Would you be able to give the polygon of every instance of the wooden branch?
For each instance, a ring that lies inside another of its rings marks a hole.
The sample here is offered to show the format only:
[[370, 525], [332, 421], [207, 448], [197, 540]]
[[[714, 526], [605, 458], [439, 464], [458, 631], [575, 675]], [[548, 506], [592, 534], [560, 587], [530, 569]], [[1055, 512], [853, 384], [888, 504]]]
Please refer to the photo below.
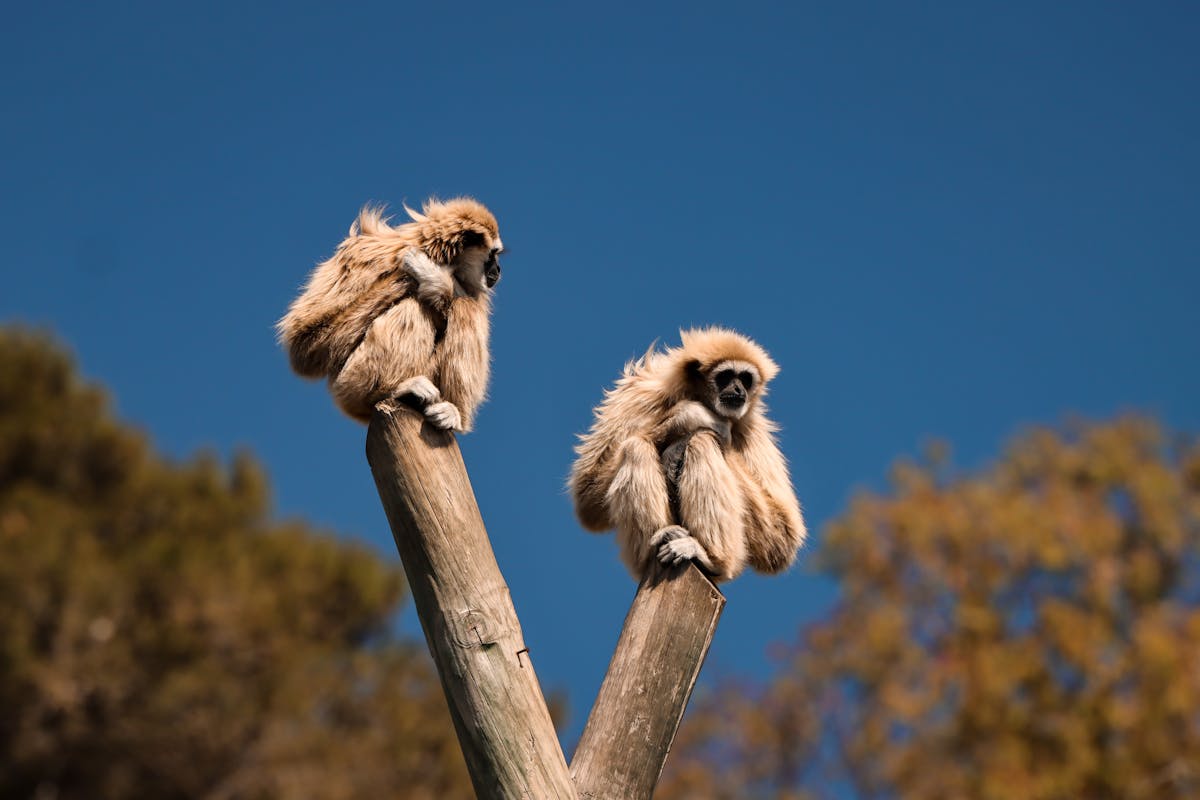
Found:
[[576, 798], [576, 794], [505, 583], [498, 567], [454, 436], [434, 428], [408, 408], [379, 408], [374, 414], [367, 433], [366, 454], [403, 563], [430, 651], [433, 656], [477, 796], [481, 798]]
[[726, 599], [696, 566], [689, 564], [666, 571], [659, 568], [640, 583], [607, 673], [573, 759], [570, 769], [581, 800], [647, 800], [651, 797], [712, 640]]

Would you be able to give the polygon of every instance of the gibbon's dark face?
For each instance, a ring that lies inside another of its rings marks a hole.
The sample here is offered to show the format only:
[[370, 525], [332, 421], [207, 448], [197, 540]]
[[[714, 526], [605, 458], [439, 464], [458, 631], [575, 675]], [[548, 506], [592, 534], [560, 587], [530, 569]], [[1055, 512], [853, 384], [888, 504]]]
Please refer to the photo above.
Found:
[[730, 360], [718, 363], [711, 371], [709, 379], [715, 411], [724, 416], [735, 419], [741, 418], [749, 408], [761, 389], [761, 380], [757, 369], [747, 362]]
[[499, 280], [501, 275], [501, 268], [498, 257], [501, 251], [499, 248], [492, 248], [484, 265], [484, 276], [485, 282], [488, 288], [494, 287]]
[[462, 236], [460, 253], [453, 261], [452, 266], [460, 283], [465, 286], [473, 287], [472, 291], [480, 291], [493, 288], [500, 279], [501, 271], [499, 256], [504, 250], [502, 243], [498, 237], [493, 239], [476, 231], [468, 231]]

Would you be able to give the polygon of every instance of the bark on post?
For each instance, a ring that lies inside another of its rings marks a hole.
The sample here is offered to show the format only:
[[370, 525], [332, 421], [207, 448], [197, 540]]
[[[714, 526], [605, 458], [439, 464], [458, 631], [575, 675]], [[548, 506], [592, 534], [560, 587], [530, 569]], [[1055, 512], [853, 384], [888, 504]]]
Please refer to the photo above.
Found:
[[642, 581], [628, 614], [613, 658], [570, 766], [580, 800], [647, 800], [653, 793], [715, 631], [726, 598], [693, 564], [666, 570], [658, 569]]
[[381, 408], [376, 411], [367, 432], [366, 452], [412, 591], [415, 606], [436, 665], [476, 793], [481, 798], [575, 799], [576, 795], [561, 748], [530, 659], [510, 595], [496, 563], [455, 438], [426, 424], [421, 416], [404, 407], [392, 410]]

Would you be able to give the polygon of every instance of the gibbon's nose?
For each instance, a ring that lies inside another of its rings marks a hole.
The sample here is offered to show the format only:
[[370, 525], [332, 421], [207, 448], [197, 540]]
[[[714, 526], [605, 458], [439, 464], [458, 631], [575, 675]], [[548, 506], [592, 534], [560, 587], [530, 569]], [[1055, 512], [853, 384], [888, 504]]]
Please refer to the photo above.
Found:
[[495, 260], [487, 269], [485, 273], [485, 280], [489, 288], [493, 287], [499, 280], [501, 275], [501, 268], [499, 262]]

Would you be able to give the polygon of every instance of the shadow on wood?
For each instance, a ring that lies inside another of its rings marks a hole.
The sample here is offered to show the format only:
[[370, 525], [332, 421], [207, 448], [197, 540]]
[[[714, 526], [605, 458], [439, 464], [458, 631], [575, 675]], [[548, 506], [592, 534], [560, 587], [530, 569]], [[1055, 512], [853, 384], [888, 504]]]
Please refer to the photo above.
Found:
[[570, 769], [581, 800], [642, 800], [651, 798], [712, 639], [726, 599], [696, 566], [689, 564], [667, 570], [658, 567], [640, 583], [603, 683], [574, 756]]
[[479, 798], [575, 798], [576, 794], [506, 586], [498, 567], [454, 436], [431, 427], [419, 414], [405, 408], [387, 409], [381, 406], [374, 414], [367, 433], [367, 457], [401, 557], [428, 644], [438, 671], [475, 790]]

